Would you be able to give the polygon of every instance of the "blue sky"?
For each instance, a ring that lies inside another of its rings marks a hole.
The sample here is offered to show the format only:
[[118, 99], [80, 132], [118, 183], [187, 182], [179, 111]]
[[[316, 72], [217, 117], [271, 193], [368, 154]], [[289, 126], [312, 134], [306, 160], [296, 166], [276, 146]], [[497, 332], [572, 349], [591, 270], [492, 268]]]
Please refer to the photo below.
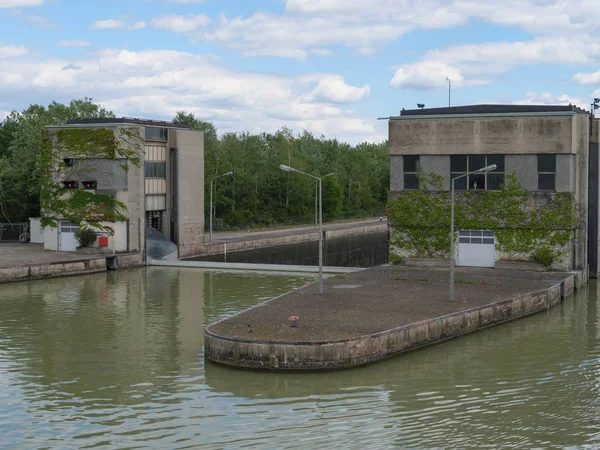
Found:
[[304, 129], [348, 142], [380, 141], [386, 138], [386, 123], [376, 118], [398, 114], [402, 108], [414, 108], [418, 102], [430, 107], [448, 105], [448, 76], [452, 81], [452, 104], [491, 103], [576, 104], [587, 109], [592, 98], [600, 96], [600, 11], [597, 0], [258, 0], [0, 0], [0, 117], [33, 103], [66, 102], [73, 98], [90, 97], [123, 116], [169, 119], [181, 108], [213, 122], [220, 132], [240, 131], [271, 132], [285, 126], [299, 133]]

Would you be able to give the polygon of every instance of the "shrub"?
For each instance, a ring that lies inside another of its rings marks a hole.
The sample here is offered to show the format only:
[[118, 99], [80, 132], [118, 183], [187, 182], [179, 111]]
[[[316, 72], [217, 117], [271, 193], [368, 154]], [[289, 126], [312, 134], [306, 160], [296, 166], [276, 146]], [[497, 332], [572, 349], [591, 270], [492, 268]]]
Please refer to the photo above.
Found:
[[396, 265], [400, 265], [404, 264], [405, 260], [405, 258], [393, 252], [390, 252], [389, 260], [391, 264]]
[[88, 228], [82, 228], [76, 232], [76, 237], [80, 245], [79, 248], [89, 247], [93, 245], [96, 240], [96, 233]]
[[546, 267], [550, 267], [554, 262], [557, 256], [557, 252], [553, 250], [547, 246], [539, 246], [532, 254], [532, 258], [535, 262], [543, 265]]

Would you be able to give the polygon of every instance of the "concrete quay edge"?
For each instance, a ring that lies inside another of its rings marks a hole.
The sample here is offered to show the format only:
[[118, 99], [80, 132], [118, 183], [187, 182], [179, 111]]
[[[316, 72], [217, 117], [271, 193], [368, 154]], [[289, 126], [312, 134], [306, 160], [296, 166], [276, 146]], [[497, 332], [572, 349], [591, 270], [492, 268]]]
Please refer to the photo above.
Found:
[[[157, 260], [148, 258], [147, 263], [148, 266], [178, 267], [185, 268], [217, 269], [230, 270], [281, 272], [308, 273], [319, 273], [319, 266], [292, 265], [266, 264], [244, 263], [231, 263], [204, 261], [197, 261], [179, 260], [175, 261]], [[323, 266], [323, 273], [328, 274], [341, 274], [365, 270], [366, 268], [344, 267]]]
[[[283, 371], [322, 371], [346, 369], [361, 366], [451, 339], [492, 326], [504, 323], [551, 309], [584, 285], [582, 272], [571, 272], [565, 279], [547, 288], [519, 295], [500, 301], [438, 317], [428, 319], [377, 333], [338, 340], [301, 342], [279, 342], [259, 341], [218, 335], [211, 331], [211, 327], [227, 319], [215, 323], [205, 329], [205, 357], [213, 362], [238, 368]], [[268, 302], [264, 302], [252, 308], [256, 308]]]
[[109, 269], [115, 270], [129, 268], [138, 267], [143, 265], [143, 258], [141, 254], [125, 254], [121, 255], [114, 255], [100, 256], [96, 258], [90, 258], [79, 260], [64, 261], [39, 264], [30, 264], [4, 267], [0, 267], [0, 283], [35, 280], [49, 278], [53, 278], [97, 273], [106, 271]]

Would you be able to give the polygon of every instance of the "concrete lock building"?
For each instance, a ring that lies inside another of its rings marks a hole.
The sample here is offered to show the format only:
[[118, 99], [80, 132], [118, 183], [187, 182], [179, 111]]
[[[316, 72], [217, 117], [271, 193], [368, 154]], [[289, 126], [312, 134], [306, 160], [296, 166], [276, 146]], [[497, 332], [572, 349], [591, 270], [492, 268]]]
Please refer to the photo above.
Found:
[[[498, 190], [509, 174], [515, 174], [526, 192], [565, 193], [574, 194], [583, 228], [573, 229], [573, 240], [566, 258], [568, 269], [584, 269], [589, 265], [591, 275], [598, 274], [598, 120], [590, 120], [590, 113], [575, 106], [489, 105], [464, 106], [409, 110], [402, 110], [399, 116], [389, 117], [389, 149], [391, 158], [390, 189], [392, 198], [402, 191], [419, 188], [419, 173], [435, 174], [440, 177], [443, 190], [450, 191], [452, 178], [489, 165], [496, 164], [496, 171], [471, 175], [455, 182], [455, 191], [476, 190]], [[471, 237], [466, 231], [462, 233], [464, 243]]]
[[[144, 253], [146, 245], [146, 231], [151, 227], [177, 246], [179, 257], [201, 254], [204, 243], [204, 141], [202, 132], [189, 129], [186, 125], [170, 122], [124, 118], [108, 118], [104, 119], [80, 119], [68, 121], [67, 125], [46, 127], [50, 134], [64, 128], [81, 128], [112, 129], [117, 137], [121, 128], [126, 127], [140, 136], [142, 141], [137, 147], [144, 153], [139, 155], [143, 162], [141, 168], [129, 163], [129, 170], [125, 171], [120, 160], [94, 158], [77, 161], [70, 157], [62, 181], [74, 189], [90, 189], [96, 192], [111, 195], [127, 206], [127, 221], [108, 224], [115, 230], [113, 234], [98, 232], [98, 239], [94, 245], [101, 253]], [[44, 232], [44, 249], [57, 251], [75, 251], [78, 245], [75, 235], [81, 224], [59, 220], [56, 228], [45, 227]], [[80, 170], [69, 173], [68, 166], [77, 166]], [[131, 150], [139, 151], [130, 146]]]

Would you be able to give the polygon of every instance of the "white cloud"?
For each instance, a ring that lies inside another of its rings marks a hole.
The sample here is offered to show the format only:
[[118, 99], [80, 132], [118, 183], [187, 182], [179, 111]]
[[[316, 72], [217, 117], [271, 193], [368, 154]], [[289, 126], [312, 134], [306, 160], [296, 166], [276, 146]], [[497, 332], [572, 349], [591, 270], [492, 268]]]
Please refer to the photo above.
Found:
[[5, 58], [16, 57], [24, 55], [28, 53], [28, 49], [21, 45], [17, 45], [1, 44], [0, 42], [0, 58]]
[[199, 28], [204, 27], [210, 24], [210, 20], [205, 14], [192, 14], [185, 16], [181, 16], [174, 14], [169, 14], [152, 19], [151, 23], [155, 27], [179, 33], [188, 33], [194, 31]]
[[564, 94], [556, 96], [548, 92], [529, 92], [525, 94], [525, 98], [517, 101], [514, 101], [513, 104], [524, 105], [574, 105], [584, 109], [586, 109], [586, 102], [582, 99], [578, 97], [574, 97], [567, 94]]
[[580, 33], [590, 33], [593, 37], [600, 32], [597, 0], [418, 0], [287, 0], [284, 12], [280, 14], [257, 12], [248, 16], [230, 16], [223, 14], [209, 30], [191, 34], [192, 40], [215, 42], [240, 51], [246, 55], [265, 55], [304, 59], [311, 53], [319, 54], [329, 46], [343, 45], [353, 49], [359, 55], [369, 55], [412, 30], [448, 28], [466, 24], [471, 19], [483, 20], [497, 25], [518, 27], [536, 35], [555, 37]]
[[320, 80], [314, 91], [310, 94], [310, 98], [319, 101], [323, 101], [335, 103], [352, 103], [360, 101], [369, 96], [370, 92], [370, 86], [366, 85], [361, 88], [347, 85], [341, 77], [332, 77]]
[[421, 60], [398, 68], [391, 82], [392, 86], [398, 88], [429, 89], [444, 86], [446, 75], [459, 86], [484, 84], [490, 82], [490, 75], [502, 73], [520, 65], [548, 63], [571, 65], [587, 64], [600, 62], [600, 38], [586, 35], [574, 35], [572, 36], [542, 36], [529, 41], [519, 42], [499, 42], [476, 44], [458, 45], [429, 51], [424, 54]]
[[48, 29], [55, 29], [60, 27], [60, 23], [52, 20], [47, 17], [38, 15], [25, 16], [25, 21], [30, 24], [39, 28]]
[[91, 27], [93, 29], [124, 29], [135, 30], [140, 29], [146, 27], [146, 23], [141, 21], [133, 22], [129, 22], [121, 20], [115, 19], [108, 19], [106, 20], [100, 20], [95, 22]]
[[573, 81], [577, 82], [581, 84], [600, 84], [600, 71], [595, 71], [597, 72], [587, 73], [578, 73], [574, 75], [573, 80]]
[[365, 118], [342, 108], [338, 104], [363, 100], [369, 93], [369, 86], [355, 87], [345, 83], [340, 75], [329, 73], [311, 73], [294, 76], [279, 76], [262, 73], [233, 70], [223, 66], [216, 57], [168, 50], [127, 51], [123, 50], [101, 50], [94, 54], [68, 59], [54, 58], [48, 59], [14, 58], [0, 68], [0, 84], [8, 94], [7, 107], [20, 107], [24, 93], [40, 98], [50, 97], [59, 101], [67, 101], [75, 97], [90, 96], [119, 115], [163, 119], [172, 118], [178, 109], [188, 110], [205, 119], [214, 121], [220, 131], [272, 132], [286, 125], [298, 132], [305, 128], [312, 132], [353, 142], [378, 140], [385, 132], [385, 126], [377, 122], [375, 118]]
[[0, 8], [15, 8], [19, 7], [38, 6], [43, 4], [45, 0], [0, 0]]
[[91, 46], [91, 42], [82, 40], [62, 40], [58, 42], [58, 46], [61, 47], [78, 47], [80, 48], [87, 47]]

